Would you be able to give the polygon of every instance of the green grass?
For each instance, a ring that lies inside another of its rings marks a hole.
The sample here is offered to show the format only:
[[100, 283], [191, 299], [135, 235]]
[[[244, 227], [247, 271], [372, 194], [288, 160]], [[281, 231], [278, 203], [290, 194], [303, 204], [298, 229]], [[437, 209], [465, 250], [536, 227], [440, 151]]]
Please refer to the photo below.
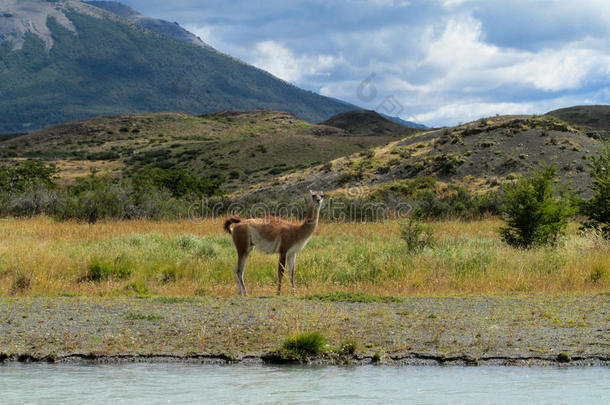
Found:
[[314, 332], [312, 333], [299, 333], [289, 337], [283, 343], [282, 348], [287, 358], [292, 358], [298, 360], [306, 360], [307, 358], [314, 357], [320, 354], [325, 350], [326, 340], [319, 332]]
[[163, 316], [156, 314], [146, 314], [130, 312], [124, 315], [124, 319], [128, 320], [141, 321], [145, 321], [154, 322], [159, 321], [164, 319]]
[[401, 302], [400, 298], [389, 296], [380, 296], [372, 295], [360, 292], [350, 292], [337, 291], [333, 292], [314, 294], [310, 294], [303, 297], [303, 299], [310, 300], [336, 302], [369, 303], [373, 302], [386, 303], [390, 303]]
[[113, 262], [101, 259], [93, 259], [89, 265], [87, 271], [81, 280], [96, 282], [114, 279], [127, 279], [132, 273], [132, 268], [122, 260], [120, 256], [118, 256]]

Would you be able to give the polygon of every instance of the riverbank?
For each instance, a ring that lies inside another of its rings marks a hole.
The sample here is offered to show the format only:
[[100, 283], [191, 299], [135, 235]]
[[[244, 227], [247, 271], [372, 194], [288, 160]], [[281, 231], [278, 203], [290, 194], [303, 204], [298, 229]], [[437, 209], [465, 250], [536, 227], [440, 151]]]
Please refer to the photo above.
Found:
[[[322, 301], [299, 298], [108, 298], [62, 297], [0, 298], [0, 359], [4, 361], [95, 362], [142, 362], [255, 363], [284, 361], [277, 352], [285, 338], [295, 333], [318, 331], [327, 338], [328, 345], [326, 353], [310, 360], [314, 364], [366, 364], [375, 363], [405, 365], [599, 365], [610, 366], [610, 294], [589, 295], [473, 297], [457, 298], [404, 298], [373, 302]], [[332, 349], [350, 340], [357, 346], [354, 354], [338, 354]]]

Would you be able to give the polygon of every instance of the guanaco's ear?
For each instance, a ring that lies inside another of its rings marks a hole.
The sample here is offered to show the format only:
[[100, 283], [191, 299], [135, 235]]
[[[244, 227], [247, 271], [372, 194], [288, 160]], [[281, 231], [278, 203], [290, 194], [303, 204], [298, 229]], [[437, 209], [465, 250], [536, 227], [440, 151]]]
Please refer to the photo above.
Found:
[[310, 190], [309, 191], [312, 196], [314, 193], [314, 191]]

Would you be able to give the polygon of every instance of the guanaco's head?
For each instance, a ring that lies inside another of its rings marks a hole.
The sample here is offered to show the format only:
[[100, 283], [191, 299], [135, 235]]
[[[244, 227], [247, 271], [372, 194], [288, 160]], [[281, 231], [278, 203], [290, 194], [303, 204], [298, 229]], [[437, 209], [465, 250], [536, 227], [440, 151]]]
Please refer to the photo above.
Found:
[[321, 205], [323, 204], [324, 196], [324, 192], [320, 191], [311, 191], [310, 189], [310, 193], [313, 203], [316, 205]]

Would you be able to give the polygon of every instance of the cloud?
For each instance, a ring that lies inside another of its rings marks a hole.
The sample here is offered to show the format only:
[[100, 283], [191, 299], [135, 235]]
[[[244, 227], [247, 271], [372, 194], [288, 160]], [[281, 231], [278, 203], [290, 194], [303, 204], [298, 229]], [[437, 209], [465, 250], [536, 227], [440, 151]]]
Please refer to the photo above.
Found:
[[329, 55], [309, 55], [295, 56], [293, 52], [285, 47], [274, 41], [264, 41], [256, 44], [254, 50], [251, 60], [254, 65], [271, 73], [280, 78], [290, 82], [296, 82], [300, 80], [305, 76], [314, 76], [329, 75], [328, 71], [335, 67], [343, 59]]
[[[219, 50], [262, 68], [283, 79], [327, 96], [339, 98], [366, 108], [377, 108], [387, 99], [397, 100], [403, 108], [397, 109], [404, 118], [414, 117], [431, 126], [446, 125], [497, 113], [538, 113], [575, 104], [610, 103], [610, 17], [606, 0], [550, 0], [546, 1], [528, 0], [497, 1], [493, 0], [295, 0], [290, 2], [271, 0], [262, 3], [240, 0], [229, 2], [218, 0], [205, 1], [179, 0], [170, 3], [157, 0], [124, 0], [127, 4], [146, 14], [179, 22]], [[363, 82], [376, 97], [362, 97]]]

